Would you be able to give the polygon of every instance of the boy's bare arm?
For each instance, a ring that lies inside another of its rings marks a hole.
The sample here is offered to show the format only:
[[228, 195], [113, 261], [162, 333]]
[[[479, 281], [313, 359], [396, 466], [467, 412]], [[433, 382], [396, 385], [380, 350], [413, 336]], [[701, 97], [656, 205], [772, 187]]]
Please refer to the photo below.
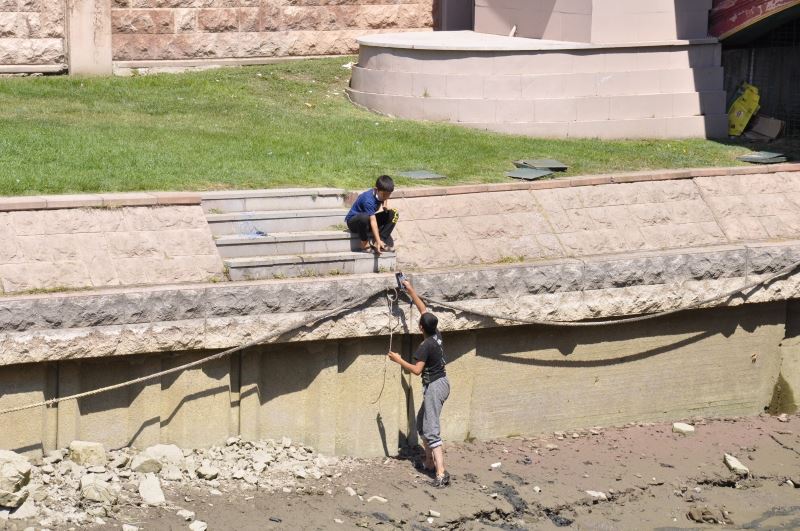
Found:
[[427, 309], [424, 303], [421, 299], [417, 294], [410, 282], [406, 280], [403, 283], [405, 287], [407, 292], [420, 313], [423, 314], [427, 312]]

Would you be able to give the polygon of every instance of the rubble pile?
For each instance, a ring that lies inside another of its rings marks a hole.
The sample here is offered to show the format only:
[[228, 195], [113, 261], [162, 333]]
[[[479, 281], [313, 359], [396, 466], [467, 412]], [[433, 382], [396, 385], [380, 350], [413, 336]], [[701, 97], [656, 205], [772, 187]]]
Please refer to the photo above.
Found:
[[114, 518], [122, 506], [162, 506], [176, 510], [179, 517], [191, 523], [193, 529], [204, 529], [206, 524], [195, 519], [194, 513], [177, 506], [169, 506], [164, 493], [172, 484], [202, 488], [212, 495], [235, 490], [277, 492], [288, 492], [322, 488], [315, 483], [331, 482], [356, 465], [355, 460], [324, 456], [314, 452], [313, 448], [292, 442], [289, 438], [251, 442], [233, 436], [222, 446], [193, 450], [183, 450], [175, 445], [159, 444], [140, 451], [130, 448], [108, 451], [99, 442], [73, 441], [68, 448], [52, 451], [36, 462], [14, 452], [0, 450], [0, 528], [4, 520], [34, 520], [43, 528], [105, 523], [106, 518]]

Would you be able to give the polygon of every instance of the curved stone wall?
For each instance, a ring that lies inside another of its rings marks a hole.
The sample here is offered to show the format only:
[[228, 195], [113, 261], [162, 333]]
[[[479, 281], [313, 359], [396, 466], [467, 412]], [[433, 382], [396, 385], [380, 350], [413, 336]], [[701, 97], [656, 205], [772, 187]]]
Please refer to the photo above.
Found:
[[353, 69], [349, 93], [352, 101], [373, 111], [401, 118], [446, 122], [505, 133], [547, 137], [635, 138], [722, 137], [728, 131], [719, 44], [712, 40], [691, 44], [685, 41], [661, 44], [616, 47], [482, 35], [471, 32], [446, 32], [428, 35], [409, 33], [360, 38], [359, 62]]

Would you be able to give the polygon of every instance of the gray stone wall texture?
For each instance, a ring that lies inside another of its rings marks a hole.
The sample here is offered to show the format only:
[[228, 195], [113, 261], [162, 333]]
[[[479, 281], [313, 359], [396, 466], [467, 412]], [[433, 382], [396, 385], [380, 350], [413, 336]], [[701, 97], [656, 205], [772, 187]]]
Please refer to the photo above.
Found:
[[65, 5], [63, 0], [0, 0], [0, 65], [63, 65], [65, 61]]
[[133, 0], [113, 0], [112, 8], [113, 56], [116, 61], [206, 59], [325, 55], [354, 53], [358, 48], [356, 37], [375, 32], [431, 29], [433, 22], [433, 0]]

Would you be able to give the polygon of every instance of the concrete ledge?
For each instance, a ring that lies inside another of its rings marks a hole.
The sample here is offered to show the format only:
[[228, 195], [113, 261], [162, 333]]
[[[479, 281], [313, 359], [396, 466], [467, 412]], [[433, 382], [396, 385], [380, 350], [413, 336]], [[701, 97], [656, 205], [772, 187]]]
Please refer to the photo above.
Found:
[[[0, 298], [0, 365], [71, 359], [116, 356], [178, 350], [196, 350], [233, 347], [300, 320], [341, 306], [362, 304], [369, 295], [373, 298], [356, 310], [283, 337], [280, 342], [289, 342], [366, 337], [388, 333], [383, 290], [396, 284], [393, 275], [364, 275], [349, 277], [174, 286]], [[582, 320], [634, 315], [685, 307], [765, 278], [800, 261], [800, 240], [778, 244], [715, 247], [682, 251], [641, 253], [543, 262], [530, 265], [488, 267], [413, 274], [413, 281], [423, 297], [449, 301], [475, 310], [542, 320]], [[800, 295], [800, 275], [794, 275], [727, 301], [720, 300], [704, 307], [789, 300]], [[440, 318], [442, 329], [449, 332], [506, 326], [510, 323], [454, 312], [430, 305]], [[405, 323], [414, 323], [413, 316], [407, 315]]]
[[200, 194], [192, 192], [151, 192], [143, 193], [132, 193], [76, 194], [71, 195], [0, 197], [0, 212], [4, 212], [28, 210], [44, 210], [109, 207], [172, 205], [199, 205], [201, 201]]
[[527, 182], [513, 182], [496, 184], [455, 186], [451, 187], [426, 187], [398, 189], [393, 193], [392, 198], [411, 198], [491, 192], [497, 192], [515, 190], [531, 190], [568, 187], [593, 186], [611, 184], [685, 179], [713, 176], [764, 174], [784, 172], [800, 172], [800, 163], [783, 163], [771, 165], [724, 167], [700, 168], [665, 170], [653, 170], [605, 175], [592, 175]]
[[24, 74], [47, 73], [61, 73], [66, 72], [68, 68], [66, 64], [38, 65], [26, 64], [28, 65], [0, 65], [0, 74]]

